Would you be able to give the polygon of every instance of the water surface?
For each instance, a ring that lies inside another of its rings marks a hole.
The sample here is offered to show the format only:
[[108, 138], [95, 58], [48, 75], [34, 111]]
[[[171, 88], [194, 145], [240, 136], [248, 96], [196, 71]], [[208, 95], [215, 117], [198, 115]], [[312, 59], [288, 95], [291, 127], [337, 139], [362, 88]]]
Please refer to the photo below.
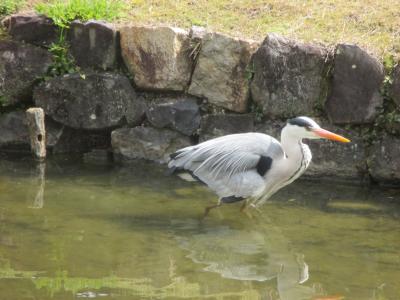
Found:
[[84, 164], [78, 159], [49, 160], [41, 171], [30, 159], [1, 159], [0, 164], [0, 299], [69, 299], [86, 298], [109, 299], [272, 299], [290, 300], [323, 299], [400, 299], [400, 192], [395, 190], [366, 189], [351, 185], [298, 181], [278, 194], [258, 212], [239, 213], [239, 205], [232, 204], [212, 211], [206, 219], [202, 219], [204, 207], [217, 201], [215, 196], [201, 185], [182, 181], [178, 178], [165, 176], [163, 168], [150, 163], [139, 162], [127, 167]]

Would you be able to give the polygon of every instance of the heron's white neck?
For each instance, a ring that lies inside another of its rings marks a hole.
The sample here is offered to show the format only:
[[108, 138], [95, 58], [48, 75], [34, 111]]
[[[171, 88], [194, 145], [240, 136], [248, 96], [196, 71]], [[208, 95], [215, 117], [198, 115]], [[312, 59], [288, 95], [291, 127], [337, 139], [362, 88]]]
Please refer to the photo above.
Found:
[[294, 160], [298, 161], [302, 156], [302, 148], [304, 144], [302, 142], [302, 137], [301, 137], [292, 131], [286, 126], [282, 129], [281, 134], [281, 143], [282, 147], [286, 154], [288, 159], [290, 160]]

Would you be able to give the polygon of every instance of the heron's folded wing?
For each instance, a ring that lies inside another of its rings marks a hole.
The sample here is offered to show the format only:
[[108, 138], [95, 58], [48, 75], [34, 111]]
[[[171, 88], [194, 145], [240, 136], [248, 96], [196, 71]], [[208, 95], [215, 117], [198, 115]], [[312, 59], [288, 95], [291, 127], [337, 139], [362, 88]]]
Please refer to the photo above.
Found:
[[185, 148], [178, 151], [172, 155], [169, 166], [189, 171], [192, 175], [208, 185], [212, 189], [221, 197], [235, 196], [238, 197], [250, 197], [256, 189], [261, 189], [265, 181], [263, 177], [275, 160], [282, 157], [284, 153], [278, 141], [267, 135], [259, 133], [246, 133], [229, 135], [207, 141], [198, 145]]

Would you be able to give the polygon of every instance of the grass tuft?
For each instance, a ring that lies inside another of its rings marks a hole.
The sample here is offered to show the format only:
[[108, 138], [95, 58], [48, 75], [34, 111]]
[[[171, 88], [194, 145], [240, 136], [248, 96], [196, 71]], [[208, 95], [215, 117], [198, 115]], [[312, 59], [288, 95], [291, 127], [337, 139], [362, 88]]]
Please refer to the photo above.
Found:
[[62, 28], [68, 28], [71, 21], [76, 20], [87, 21], [93, 19], [107, 21], [112, 21], [121, 18], [123, 14], [124, 2], [121, 0], [67, 0], [52, 0], [45, 2], [39, 2], [35, 7], [36, 11], [49, 17], [53, 20], [55, 24]]
[[50, 77], [54, 77], [70, 73], [73, 73], [77, 71], [77, 68], [73, 59], [68, 52], [68, 45], [65, 40], [64, 34], [61, 32], [58, 42], [51, 45], [48, 52], [52, 53], [54, 62], [50, 69], [48, 73]]
[[6, 16], [15, 12], [23, 5], [25, 1], [23, 0], [1, 0], [0, 3], [0, 19], [5, 16]]

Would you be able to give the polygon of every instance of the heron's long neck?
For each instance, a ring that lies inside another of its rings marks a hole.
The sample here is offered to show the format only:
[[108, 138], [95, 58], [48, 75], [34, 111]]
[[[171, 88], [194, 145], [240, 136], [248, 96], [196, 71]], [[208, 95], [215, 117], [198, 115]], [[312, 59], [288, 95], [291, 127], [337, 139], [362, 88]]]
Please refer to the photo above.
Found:
[[292, 134], [291, 133], [288, 129], [284, 128], [281, 133], [281, 144], [287, 156], [287, 159], [291, 161], [295, 161], [297, 162], [302, 160], [304, 155], [303, 151], [304, 149], [304, 145], [302, 142], [302, 138]]

